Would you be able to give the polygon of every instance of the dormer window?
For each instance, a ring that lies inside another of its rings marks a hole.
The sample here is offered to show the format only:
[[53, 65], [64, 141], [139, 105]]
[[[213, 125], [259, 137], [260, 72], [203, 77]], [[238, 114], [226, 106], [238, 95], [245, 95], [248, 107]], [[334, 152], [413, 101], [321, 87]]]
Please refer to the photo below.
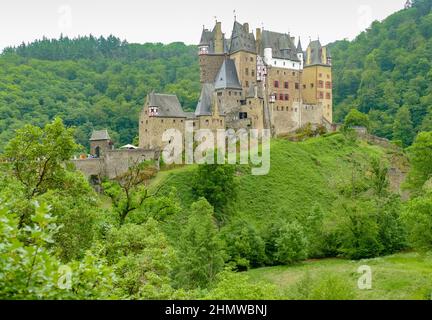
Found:
[[207, 46], [200, 46], [199, 49], [199, 55], [204, 55], [209, 53], [209, 47]]
[[156, 107], [149, 107], [149, 115], [150, 117], [154, 116], [158, 116], [158, 108]]

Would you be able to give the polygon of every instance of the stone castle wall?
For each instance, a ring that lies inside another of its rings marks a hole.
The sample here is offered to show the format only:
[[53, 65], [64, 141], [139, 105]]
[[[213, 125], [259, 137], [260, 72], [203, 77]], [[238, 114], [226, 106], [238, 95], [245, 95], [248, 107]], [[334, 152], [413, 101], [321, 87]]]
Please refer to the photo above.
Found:
[[101, 177], [105, 177], [112, 179], [127, 172], [130, 167], [145, 161], [155, 160], [159, 160], [159, 152], [155, 150], [136, 149], [134, 150], [115, 150], [107, 151], [104, 157], [93, 159], [86, 159], [72, 160], [72, 162], [75, 166], [77, 170], [81, 171], [87, 178], [94, 176]]
[[222, 65], [225, 58], [225, 54], [215, 54], [211, 55], [199, 55], [200, 73], [200, 79], [201, 83], [213, 83]]

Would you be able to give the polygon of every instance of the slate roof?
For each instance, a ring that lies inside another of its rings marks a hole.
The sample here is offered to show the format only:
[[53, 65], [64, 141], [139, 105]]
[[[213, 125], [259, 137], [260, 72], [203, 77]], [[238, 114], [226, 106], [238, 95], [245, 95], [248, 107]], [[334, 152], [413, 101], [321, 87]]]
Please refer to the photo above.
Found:
[[301, 39], [299, 37], [297, 48], [297, 53], [303, 53], [303, 51], [301, 43]]
[[[262, 36], [262, 43], [261, 47], [263, 51], [267, 48], [272, 48], [273, 58], [287, 59], [294, 61], [299, 61], [297, 54], [298, 51], [290, 35], [264, 30], [263, 29]], [[264, 52], [259, 53], [263, 56]]]
[[308, 61], [310, 57], [310, 63], [311, 65], [318, 64], [322, 64], [321, 54], [322, 52], [322, 46], [319, 40], [315, 40], [310, 43], [309, 46], [311, 50], [311, 56], [309, 57], [307, 57], [307, 62]]
[[[199, 46], [209, 46], [209, 51], [208, 49], [209, 54], [214, 54], [215, 52], [215, 36], [216, 32], [215, 28], [211, 31], [207, 29], [203, 29], [200, 41]], [[230, 49], [230, 39], [225, 39], [225, 34], [223, 34], [224, 48], [224, 53], [229, 53]]]
[[[322, 49], [324, 48], [321, 44], [319, 40], [315, 40], [310, 43], [309, 46], [311, 49], [311, 61], [310, 65], [314, 65], [319, 64], [324, 65], [322, 64], [327, 64], [327, 61], [322, 61]], [[325, 47], [326, 49], [326, 58], [331, 58], [331, 52], [329, 47]], [[306, 57], [306, 60], [308, 60], [308, 57]]]
[[235, 20], [234, 24], [231, 38], [230, 53], [233, 53], [239, 51], [256, 52], [256, 44], [254, 34], [247, 31], [243, 25], [236, 21]]
[[201, 94], [196, 108], [195, 115], [198, 116], [208, 116], [212, 114], [211, 109], [212, 102], [214, 89], [215, 89], [214, 85], [209, 83], [204, 83], [202, 89]]
[[215, 84], [214, 86], [216, 90], [221, 89], [242, 89], [238, 76], [235, 64], [233, 60], [229, 59], [225, 59], [221, 67], [215, 80]]
[[104, 130], [95, 130], [93, 131], [91, 136], [90, 141], [110, 140], [112, 139], [110, 137], [107, 130], [106, 129]]
[[176, 95], [160, 94], [152, 92], [148, 95], [149, 103], [149, 107], [158, 107], [158, 117], [181, 118], [185, 118], [186, 116], [184, 112]]

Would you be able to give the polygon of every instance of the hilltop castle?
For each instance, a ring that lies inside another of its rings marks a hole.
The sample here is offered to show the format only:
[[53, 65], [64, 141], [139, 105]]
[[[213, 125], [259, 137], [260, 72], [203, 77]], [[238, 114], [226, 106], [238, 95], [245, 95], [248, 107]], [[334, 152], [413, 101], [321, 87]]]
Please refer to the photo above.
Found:
[[192, 121], [194, 129], [271, 129], [274, 136], [290, 133], [309, 123], [313, 125], [330, 127], [332, 123], [332, 78], [331, 55], [329, 49], [321, 44], [319, 40], [310, 42], [305, 52], [299, 40], [295, 46], [295, 38], [287, 34], [258, 29], [255, 33], [251, 32], [247, 23], [243, 24], [235, 21], [230, 39], [222, 31], [222, 23], [217, 21], [213, 30], [203, 29], [198, 48], [199, 52], [200, 78], [202, 88], [195, 112], [184, 112], [176, 95], [149, 93], [140, 116], [139, 131], [140, 149], [163, 148], [162, 135], [165, 130], [173, 128], [184, 132], [185, 121]]
[[78, 159], [74, 160], [76, 167], [93, 180], [98, 180], [104, 176], [113, 178], [126, 172], [130, 166], [143, 161], [159, 159], [161, 151], [168, 142], [162, 142], [163, 133], [168, 129], [176, 129], [184, 134], [186, 122], [192, 125], [194, 129], [209, 129], [213, 131], [220, 129], [270, 129], [273, 136], [278, 136], [292, 132], [308, 124], [315, 126], [324, 126], [328, 129], [332, 129], [332, 72], [330, 51], [318, 41], [311, 41], [304, 52], [299, 39], [296, 46], [294, 38], [286, 34], [257, 29], [255, 34], [250, 32], [248, 23], [242, 24], [235, 21], [230, 39], [226, 38], [218, 21], [212, 31], [203, 29], [199, 46], [200, 77], [202, 88], [195, 112], [185, 112], [175, 95], [152, 93], [148, 95], [139, 120], [139, 148], [128, 145], [115, 151], [107, 130], [93, 132], [90, 142], [91, 147], [90, 158]]

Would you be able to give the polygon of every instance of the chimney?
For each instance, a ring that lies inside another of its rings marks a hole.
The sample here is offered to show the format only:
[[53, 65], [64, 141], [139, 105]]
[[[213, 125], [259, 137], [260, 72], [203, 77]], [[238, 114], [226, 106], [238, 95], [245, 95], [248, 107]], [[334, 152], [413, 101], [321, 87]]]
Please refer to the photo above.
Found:
[[261, 54], [261, 43], [262, 35], [261, 28], [256, 28], [256, 42], [257, 54]]

